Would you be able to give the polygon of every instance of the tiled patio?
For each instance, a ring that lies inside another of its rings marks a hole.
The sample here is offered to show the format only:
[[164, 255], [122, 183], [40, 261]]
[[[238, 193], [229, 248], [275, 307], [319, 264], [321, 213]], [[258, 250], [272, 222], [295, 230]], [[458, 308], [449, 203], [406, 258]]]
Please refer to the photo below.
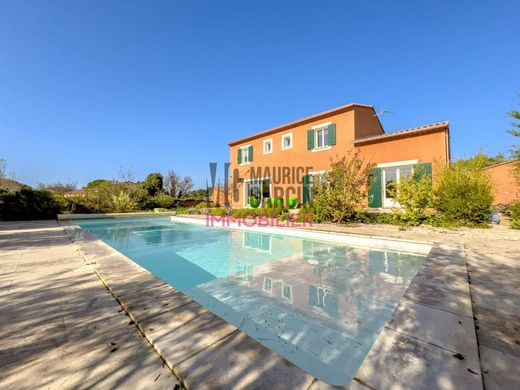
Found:
[[[0, 388], [78, 388], [97, 387], [172, 388], [179, 385], [177, 378], [188, 388], [320, 388], [329, 387], [272, 352], [106, 245], [72, 226], [65, 227], [75, 243], [55, 221], [17, 223], [0, 223], [0, 314], [2, 345], [0, 349]], [[519, 331], [504, 323], [502, 335], [491, 331], [484, 349], [481, 344], [480, 355], [489, 360], [479, 361], [465, 259], [470, 251], [458, 240], [452, 240], [448, 245], [437, 244], [396, 310], [392, 319], [377, 340], [348, 388], [482, 388], [481, 364], [485, 369], [484, 378], [488, 388], [509, 383], [512, 379], [498, 373], [518, 358], [515, 340]], [[500, 318], [507, 323], [518, 315], [505, 310]], [[520, 292], [513, 285], [508, 297], [517, 299]], [[488, 304], [476, 313], [484, 317]], [[485, 338], [480, 320], [479, 339]], [[153, 346], [145, 341], [135, 324]], [[502, 360], [495, 359], [498, 352]]]

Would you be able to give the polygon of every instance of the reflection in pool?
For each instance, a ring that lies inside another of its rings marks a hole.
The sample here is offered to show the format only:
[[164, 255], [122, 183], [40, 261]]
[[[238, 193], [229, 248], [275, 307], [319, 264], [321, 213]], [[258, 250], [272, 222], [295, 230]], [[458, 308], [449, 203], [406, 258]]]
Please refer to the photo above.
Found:
[[144, 220], [112, 220], [79, 222], [81, 226], [174, 287], [182, 291], [256, 340], [323, 381], [335, 385], [345, 384], [352, 378], [424, 260], [423, 256], [411, 254], [360, 248], [298, 238], [170, 222], [166, 219], [148, 219]]

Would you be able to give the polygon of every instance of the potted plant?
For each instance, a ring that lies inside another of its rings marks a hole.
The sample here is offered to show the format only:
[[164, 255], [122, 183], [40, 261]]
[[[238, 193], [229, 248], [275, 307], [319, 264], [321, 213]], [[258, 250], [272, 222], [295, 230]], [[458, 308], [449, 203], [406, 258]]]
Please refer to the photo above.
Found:
[[250, 197], [249, 198], [249, 205], [253, 208], [258, 208], [259, 204], [259, 202], [257, 198], [253, 196], [252, 196]]
[[288, 198], [288, 203], [287, 201], [288, 207], [289, 209], [293, 209], [297, 206], [298, 202], [298, 198]]

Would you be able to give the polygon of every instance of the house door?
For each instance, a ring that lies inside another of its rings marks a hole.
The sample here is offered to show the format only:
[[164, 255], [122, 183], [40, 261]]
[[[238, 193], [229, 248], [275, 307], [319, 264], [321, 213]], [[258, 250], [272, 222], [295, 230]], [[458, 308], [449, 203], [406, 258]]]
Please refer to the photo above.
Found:
[[401, 179], [412, 174], [413, 170], [413, 166], [404, 166], [400, 167], [383, 168], [382, 173], [384, 186], [383, 191], [383, 207], [391, 208], [392, 207], [400, 207], [399, 203], [396, 201], [397, 185]]
[[383, 190], [383, 207], [395, 207], [397, 202], [396, 203], [395, 196], [397, 187], [398, 173], [398, 168], [387, 168], [383, 170], [383, 181], [384, 185]]

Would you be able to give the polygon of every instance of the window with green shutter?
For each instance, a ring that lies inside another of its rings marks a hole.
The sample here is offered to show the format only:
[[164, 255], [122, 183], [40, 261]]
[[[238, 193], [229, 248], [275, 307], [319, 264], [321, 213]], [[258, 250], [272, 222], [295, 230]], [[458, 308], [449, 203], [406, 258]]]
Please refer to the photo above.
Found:
[[306, 203], [310, 203], [310, 175], [304, 175], [302, 178], [302, 185], [303, 183], [302, 193], [303, 203], [306, 204]]
[[242, 164], [249, 163], [253, 160], [253, 146], [245, 146], [238, 149], [238, 151], [237, 160], [238, 164]]
[[308, 130], [307, 135], [308, 146], [308, 150], [310, 150], [314, 149], [314, 142], [315, 134], [313, 129], [309, 129], [311, 130]]
[[331, 145], [336, 145], [336, 125], [337, 124], [333, 123], [328, 126], [328, 145], [333, 146]]
[[369, 177], [368, 200], [368, 206], [372, 208], [378, 208], [382, 207], [382, 172], [381, 168], [372, 168], [369, 173]]

